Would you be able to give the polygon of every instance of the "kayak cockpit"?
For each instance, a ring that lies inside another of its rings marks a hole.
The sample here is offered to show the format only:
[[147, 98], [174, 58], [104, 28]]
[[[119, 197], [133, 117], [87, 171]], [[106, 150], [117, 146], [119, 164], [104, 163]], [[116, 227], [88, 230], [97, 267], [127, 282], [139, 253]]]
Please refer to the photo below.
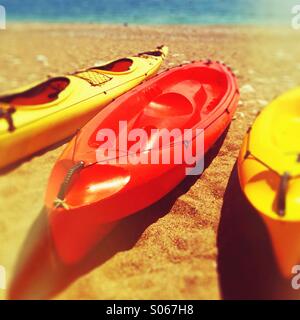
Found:
[[223, 72], [201, 66], [188, 69], [177, 69], [169, 75], [167, 81], [163, 76], [155, 83], [144, 88], [139, 92], [138, 96], [134, 95], [125, 100], [118, 108], [118, 122], [114, 121], [113, 115], [106, 116], [99, 124], [91, 135], [88, 143], [90, 147], [97, 148], [103, 143], [98, 134], [101, 128], [111, 128], [117, 135], [117, 141], [120, 133], [119, 126], [120, 121], [127, 121], [128, 125], [128, 132], [133, 129], [143, 129], [149, 132], [148, 128], [172, 130], [176, 128], [182, 131], [186, 129], [195, 127], [202, 128], [208, 123], [213, 122], [215, 117], [215, 110], [219, 110], [220, 102], [225, 97], [229, 87], [227, 79]]
[[154, 50], [156, 51], [151, 51], [143, 52], [137, 55], [139, 56], [143, 56], [147, 55], [156, 57], [160, 57], [165, 54], [164, 53], [164, 52], [160, 50]]
[[63, 77], [56, 77], [58, 78], [53, 78], [34, 87], [22, 92], [2, 97], [0, 97], [0, 105], [2, 101], [2, 103], [7, 104], [13, 106], [30, 106], [46, 104], [54, 101], [58, 99], [60, 93], [66, 89], [70, 83], [70, 79]]
[[286, 154], [291, 154], [298, 155], [300, 152], [300, 141], [299, 137], [300, 127], [300, 117], [299, 100], [294, 101], [288, 101], [289, 104], [283, 108], [283, 104], [278, 104], [274, 110], [272, 115], [273, 119], [271, 126], [271, 137], [277, 148]]
[[90, 68], [93, 70], [96, 70], [110, 72], [118, 72], [116, 73], [128, 72], [133, 64], [133, 60], [128, 58], [124, 58], [112, 62], [108, 64], [102, 66]]

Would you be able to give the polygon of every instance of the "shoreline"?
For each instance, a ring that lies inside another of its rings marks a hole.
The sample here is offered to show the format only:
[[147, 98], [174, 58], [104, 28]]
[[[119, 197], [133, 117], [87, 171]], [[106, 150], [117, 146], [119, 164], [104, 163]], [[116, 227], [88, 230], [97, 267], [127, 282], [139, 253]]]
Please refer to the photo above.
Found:
[[[55, 22], [51, 23], [45, 22], [25, 22], [27, 23], [15, 22], [11, 23], [7, 21], [7, 26], [5, 30], [0, 30], [0, 35], [4, 35], [7, 33], [25, 33], [24, 27], [31, 31], [36, 32], [40, 31], [52, 33], [55, 32], [77, 32], [79, 36], [82, 32], [91, 32], [92, 37], [97, 31], [109, 31], [115, 39], [119, 32], [120, 33], [119, 37], [123, 38], [122, 34], [130, 33], [134, 32], [137, 37], [137, 32], [148, 32], [152, 37], [151, 32], [155, 33], [155, 35], [160, 34], [170, 35], [172, 37], [179, 37], [189, 35], [194, 36], [199, 33], [199, 36], [203, 35], [208, 36], [208, 35], [227, 36], [243, 36], [246, 38], [250, 38], [256, 36], [259, 38], [266, 37], [286, 37], [297, 42], [296, 37], [300, 37], [300, 30], [295, 30], [291, 27], [277, 26], [240, 25], [165, 25], [131, 24], [124, 26], [123, 24], [77, 23], [59, 23]], [[140, 35], [139, 40], [144, 41]], [[103, 33], [101, 36], [105, 40]]]
[[299, 32], [299, 30], [295, 30], [290, 26], [284, 23], [280, 24], [275, 23], [273, 24], [241, 23], [237, 24], [232, 23], [224, 24], [210, 24], [178, 23], [172, 23], [168, 24], [162, 23], [139, 23], [117, 22], [110, 23], [108, 22], [97, 22], [73, 21], [75, 22], [67, 21], [59, 21], [23, 20], [6, 20], [7, 27], [11, 26], [15, 27], [16, 26], [27, 26], [31, 27], [42, 26], [47, 26], [51, 27], [55, 26], [74, 27], [126, 27], [137, 27], [152, 28], [156, 29], [159, 28], [163, 29], [168, 28], [192, 28], [199, 29], [197, 28], [205, 29], [209, 28], [216, 29], [256, 29], [260, 30], [262, 29], [276, 31], [280, 30], [289, 31], [294, 31]]

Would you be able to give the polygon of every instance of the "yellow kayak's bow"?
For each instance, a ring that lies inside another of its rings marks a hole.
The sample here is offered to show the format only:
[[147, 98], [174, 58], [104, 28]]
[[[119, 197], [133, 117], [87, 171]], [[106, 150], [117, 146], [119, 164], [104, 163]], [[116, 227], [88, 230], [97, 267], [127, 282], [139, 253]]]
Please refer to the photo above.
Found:
[[156, 73], [168, 53], [168, 47], [162, 46], [153, 51], [145, 52], [134, 56], [113, 61], [105, 65], [92, 67], [69, 75], [53, 78], [41, 83], [36, 83], [1, 96], [0, 101], [0, 169], [68, 137], [73, 134], [104, 107], [116, 98]]
[[285, 277], [290, 277], [292, 273], [292, 267], [300, 262], [300, 87], [283, 95], [270, 104], [258, 117], [246, 136], [239, 156], [238, 165], [240, 183], [243, 191], [250, 202], [261, 215], [268, 229], [279, 268]]

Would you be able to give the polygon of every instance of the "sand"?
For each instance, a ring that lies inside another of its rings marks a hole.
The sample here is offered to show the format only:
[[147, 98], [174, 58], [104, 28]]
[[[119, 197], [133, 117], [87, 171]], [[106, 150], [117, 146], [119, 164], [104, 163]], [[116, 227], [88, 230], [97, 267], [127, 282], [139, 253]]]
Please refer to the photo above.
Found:
[[[300, 32], [284, 29], [249, 27], [216, 27], [176, 26], [172, 27], [85, 25], [13, 24], [5, 31], [0, 31], [0, 87], [2, 92], [44, 78], [48, 75], [57, 75], [97, 63], [151, 49], [160, 44], [169, 45], [170, 53], [162, 68], [166, 68], [197, 59], [208, 58], [224, 61], [232, 67], [238, 77], [242, 95], [236, 115], [226, 136], [207, 158], [205, 172], [197, 179], [187, 179], [173, 192], [155, 205], [125, 220], [113, 233], [98, 253], [98, 260], [87, 263], [87, 268], [78, 272], [81, 276], [71, 282], [53, 298], [60, 299], [204, 299], [270, 297], [275, 293], [270, 292], [270, 283], [265, 295], [261, 297], [261, 278], [249, 278], [247, 266], [254, 265], [256, 274], [260, 264], [253, 254], [260, 245], [257, 240], [241, 248], [241, 233], [234, 233], [240, 211], [234, 207], [239, 196], [234, 167], [243, 136], [259, 110], [280, 93], [299, 84], [300, 64]], [[8, 280], [12, 277], [14, 265], [19, 253], [22, 243], [43, 205], [43, 198], [47, 182], [52, 166], [64, 147], [62, 146], [40, 153], [0, 174], [0, 264], [6, 267]], [[0, 298], [5, 298], [5, 290], [0, 290]], [[251, 254], [251, 260], [246, 259]]]

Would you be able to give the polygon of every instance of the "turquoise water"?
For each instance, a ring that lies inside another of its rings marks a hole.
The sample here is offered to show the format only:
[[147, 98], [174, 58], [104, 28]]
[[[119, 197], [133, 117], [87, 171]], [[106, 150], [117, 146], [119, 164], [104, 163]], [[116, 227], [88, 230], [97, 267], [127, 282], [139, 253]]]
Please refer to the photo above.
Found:
[[148, 24], [265, 24], [278, 24], [289, 25], [292, 17], [291, 9], [293, 5], [300, 4], [300, 0], [190, 0], [144, 0], [142, 1], [134, 0], [24, 0], [0, 0], [0, 4], [6, 8], [7, 21], [36, 21], [59, 22], [80, 22], [113, 23]]

